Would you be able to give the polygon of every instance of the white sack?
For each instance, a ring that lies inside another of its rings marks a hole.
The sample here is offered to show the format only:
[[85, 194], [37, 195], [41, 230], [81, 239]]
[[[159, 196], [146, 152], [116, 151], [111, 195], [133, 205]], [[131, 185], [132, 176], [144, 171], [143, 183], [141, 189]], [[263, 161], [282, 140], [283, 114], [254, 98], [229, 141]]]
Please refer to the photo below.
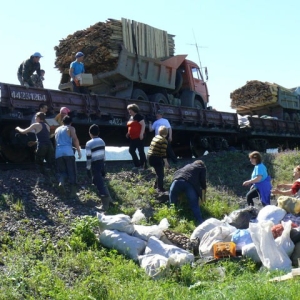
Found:
[[142, 225], [134, 225], [133, 224], [134, 228], [133, 236], [137, 237], [146, 241], [152, 236], [159, 238], [163, 235], [163, 230], [167, 229], [169, 225], [169, 224], [166, 218], [165, 218], [163, 219], [162, 219], [159, 225], [146, 226]]
[[242, 255], [248, 258], [250, 258], [257, 263], [261, 263], [261, 260], [259, 256], [256, 248], [254, 243], [250, 243], [242, 247]]
[[234, 226], [227, 225], [229, 226], [218, 226], [212, 229], [206, 233], [204, 235], [200, 242], [199, 249], [199, 253], [201, 257], [209, 257], [213, 256], [213, 245], [218, 242], [230, 242], [231, 240], [231, 234], [237, 230]]
[[191, 240], [194, 239], [199, 238], [199, 242], [202, 239], [205, 233], [218, 226], [222, 226], [223, 224], [223, 222], [217, 219], [213, 218], [210, 218], [206, 220], [197, 227], [194, 230], [190, 238]]
[[141, 222], [139, 221], [146, 220], [146, 218], [142, 211], [143, 210], [137, 209], [133, 216], [132, 217], [131, 222], [134, 224], [138, 224]]
[[100, 228], [103, 230], [107, 229], [112, 230], [116, 230], [130, 234], [134, 233], [134, 228], [130, 217], [124, 214], [110, 215], [106, 215], [103, 213], [98, 213], [97, 211], [97, 216], [100, 222]]
[[275, 225], [279, 224], [286, 214], [286, 212], [285, 210], [274, 205], [267, 205], [260, 210], [258, 214], [257, 219], [258, 222], [265, 221], [272, 221], [274, 224]]
[[[158, 254], [163, 256], [169, 258], [173, 255], [173, 262], [177, 260], [178, 261], [182, 264], [186, 263], [190, 263], [194, 261], [194, 255], [191, 253], [185, 250], [173, 245], [168, 245], [164, 243], [157, 238], [153, 236], [149, 238], [147, 246], [145, 250], [145, 254]], [[178, 260], [178, 255], [180, 255], [179, 259]]]
[[131, 236], [124, 232], [122, 232], [115, 230], [104, 230], [100, 235], [100, 243], [105, 247], [111, 249], [115, 249], [120, 253], [125, 255], [134, 260], [138, 260], [138, 255], [142, 254], [146, 247], [147, 243], [144, 241], [138, 238]]
[[162, 276], [168, 268], [169, 265], [168, 258], [158, 254], [150, 254], [148, 255], [142, 255], [138, 256], [139, 263], [141, 267], [145, 270], [146, 274], [153, 278], [154, 279], [156, 279]]

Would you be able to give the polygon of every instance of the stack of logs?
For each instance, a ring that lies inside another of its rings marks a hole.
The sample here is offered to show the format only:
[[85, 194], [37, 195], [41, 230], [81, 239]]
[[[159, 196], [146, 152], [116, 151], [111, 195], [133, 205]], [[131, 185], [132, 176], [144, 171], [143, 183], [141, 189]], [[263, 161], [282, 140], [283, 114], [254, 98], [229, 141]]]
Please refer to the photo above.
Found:
[[[75, 54], [80, 51], [85, 54], [84, 63], [86, 73], [91, 73], [94, 75], [103, 72], [107, 72], [115, 69], [118, 62], [118, 57], [121, 49], [121, 45], [125, 45], [128, 51], [134, 53], [132, 39], [135, 38], [137, 47], [141, 46], [141, 40], [152, 44], [154, 43], [147, 38], [149, 32], [153, 33], [157, 36], [166, 43], [168, 57], [174, 55], [174, 50], [175, 46], [173, 36], [168, 34], [164, 31], [156, 29], [148, 25], [125, 19], [120, 20], [109, 19], [105, 22], [99, 22], [86, 29], [78, 31], [68, 36], [64, 39], [60, 41], [58, 46], [54, 47], [56, 54], [55, 67], [58, 68], [61, 73], [68, 74], [70, 63], [75, 60]], [[163, 35], [156, 35], [158, 33], [163, 33]], [[163, 57], [163, 52], [160, 53]], [[141, 27], [143, 31], [140, 30]], [[158, 58], [162, 57], [154, 57]]]
[[269, 104], [277, 101], [277, 95], [278, 87], [276, 84], [272, 84], [267, 82], [263, 82], [255, 80], [247, 82], [244, 86], [234, 91], [230, 94], [231, 102], [231, 108], [236, 109], [243, 108], [247, 108], [261, 106]]

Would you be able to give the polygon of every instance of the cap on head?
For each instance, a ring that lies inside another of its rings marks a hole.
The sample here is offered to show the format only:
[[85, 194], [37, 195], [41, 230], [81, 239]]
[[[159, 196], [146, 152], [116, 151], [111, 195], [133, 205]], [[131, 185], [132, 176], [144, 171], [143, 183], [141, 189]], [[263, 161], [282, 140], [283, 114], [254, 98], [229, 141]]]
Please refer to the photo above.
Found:
[[60, 113], [63, 113], [68, 114], [70, 111], [71, 110], [66, 107], [62, 107], [60, 110]]
[[157, 114], [163, 115], [164, 111], [160, 109], [156, 111], [156, 115]]
[[85, 55], [81, 52], [77, 52], [75, 56], [75, 58], [83, 57]]
[[31, 56], [36, 57], [41, 57], [39, 58], [43, 57], [39, 52], [36, 52]]

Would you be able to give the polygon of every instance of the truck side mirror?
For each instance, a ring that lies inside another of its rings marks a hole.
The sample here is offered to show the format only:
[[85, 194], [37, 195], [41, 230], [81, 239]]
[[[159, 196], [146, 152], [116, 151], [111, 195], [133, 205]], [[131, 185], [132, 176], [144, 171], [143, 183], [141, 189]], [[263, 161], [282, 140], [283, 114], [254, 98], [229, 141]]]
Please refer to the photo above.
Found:
[[208, 71], [206, 66], [205, 69], [206, 81], [208, 81]]

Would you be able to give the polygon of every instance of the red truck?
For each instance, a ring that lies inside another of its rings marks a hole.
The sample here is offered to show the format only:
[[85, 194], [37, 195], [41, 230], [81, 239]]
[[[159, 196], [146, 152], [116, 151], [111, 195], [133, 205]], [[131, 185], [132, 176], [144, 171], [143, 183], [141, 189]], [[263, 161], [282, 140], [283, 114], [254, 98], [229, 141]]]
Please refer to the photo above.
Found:
[[[133, 53], [128, 52], [124, 47], [120, 52], [117, 67], [109, 72], [100, 72], [93, 76], [93, 85], [88, 86], [88, 90], [92, 93], [99, 95], [106, 95], [125, 98], [142, 100], [165, 104], [169, 104], [177, 106], [194, 107], [201, 109], [207, 109], [209, 100], [208, 90], [201, 71], [198, 65], [191, 61], [186, 59], [187, 55], [176, 55], [163, 60], [146, 57]], [[62, 81], [59, 86], [60, 90], [72, 91], [72, 85], [69, 76], [63, 76]]]

